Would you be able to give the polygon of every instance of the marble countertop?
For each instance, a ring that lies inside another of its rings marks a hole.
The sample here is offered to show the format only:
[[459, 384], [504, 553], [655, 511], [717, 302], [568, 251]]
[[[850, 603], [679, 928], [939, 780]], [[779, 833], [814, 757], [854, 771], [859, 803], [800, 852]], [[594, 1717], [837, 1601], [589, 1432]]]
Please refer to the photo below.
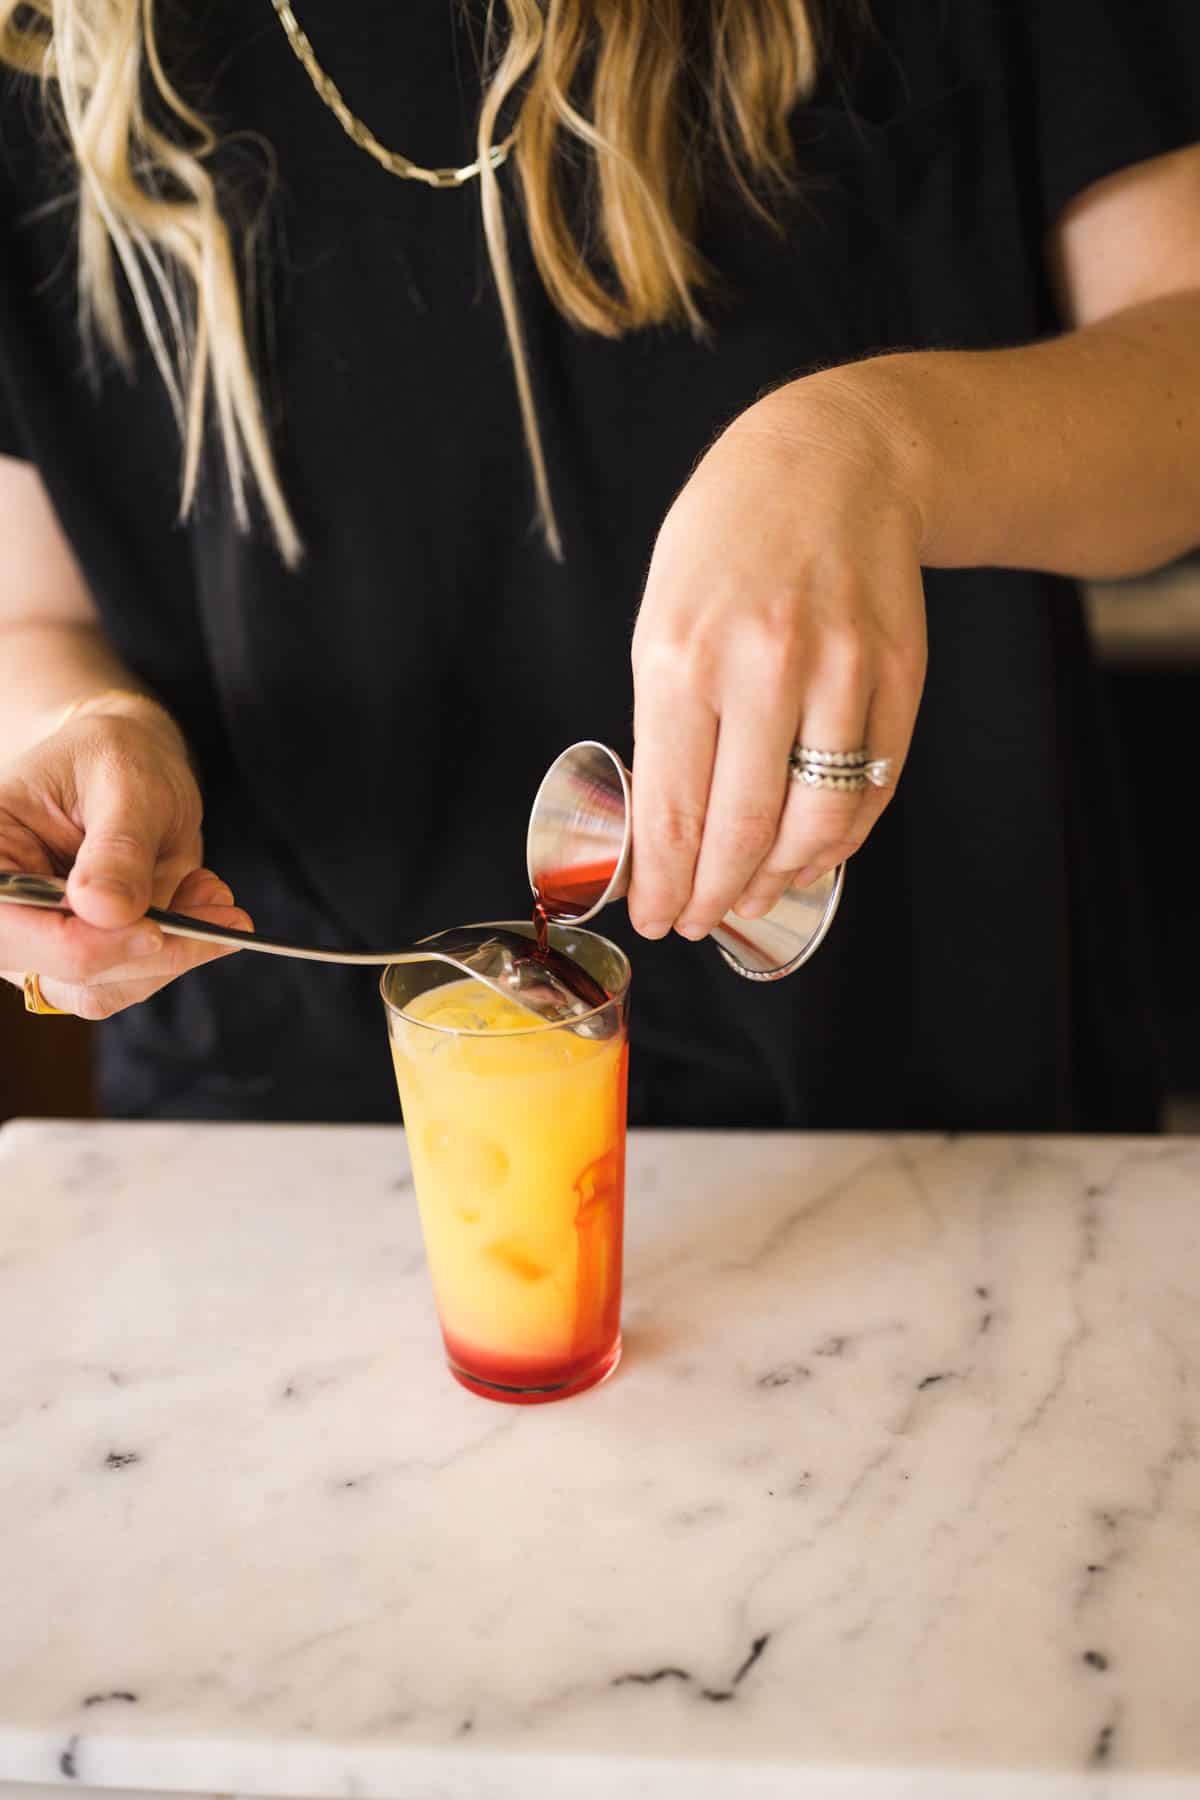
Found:
[[631, 1141], [626, 1361], [609, 1385], [560, 1406], [506, 1409], [464, 1393], [444, 1373], [400, 1130], [23, 1124], [0, 1131], [0, 1800], [59, 1786], [377, 1800], [840, 1800], [849, 1796], [937, 1800], [1161, 1800], [1200, 1793], [1200, 1142], [642, 1134]]

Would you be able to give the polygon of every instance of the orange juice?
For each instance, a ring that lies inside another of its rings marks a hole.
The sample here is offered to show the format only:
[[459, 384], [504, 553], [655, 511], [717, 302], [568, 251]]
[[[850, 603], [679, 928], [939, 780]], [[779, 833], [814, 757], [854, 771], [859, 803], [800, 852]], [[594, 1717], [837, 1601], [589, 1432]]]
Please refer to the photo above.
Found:
[[527, 1403], [564, 1397], [604, 1379], [619, 1358], [627, 1047], [622, 1011], [614, 1002], [598, 1036], [564, 1025], [539, 1025], [522, 1007], [467, 978], [418, 994], [390, 1016], [392, 1047], [430, 1270], [451, 1370], [464, 1385], [491, 1398]]

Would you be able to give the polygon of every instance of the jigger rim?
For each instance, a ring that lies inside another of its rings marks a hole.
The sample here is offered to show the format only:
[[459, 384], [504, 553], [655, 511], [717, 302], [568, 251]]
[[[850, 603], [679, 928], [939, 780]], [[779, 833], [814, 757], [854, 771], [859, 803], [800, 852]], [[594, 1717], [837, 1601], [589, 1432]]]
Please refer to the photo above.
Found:
[[780, 965], [767, 969], [754, 969], [742, 962], [723, 945], [718, 943], [717, 948], [724, 962], [743, 979], [759, 982], [772, 982], [780, 980], [793, 973], [808, 961], [825, 940], [839, 908], [844, 887], [845, 867], [844, 861], [810, 885], [815, 889], [825, 888], [824, 908], [818, 923], [797, 953]]
[[544, 794], [566, 761], [578, 752], [585, 750], [601, 752], [615, 770], [624, 798], [624, 816], [620, 849], [617, 855], [612, 876], [593, 905], [583, 912], [565, 917], [550, 915], [552, 922], [582, 925], [592, 920], [612, 901], [622, 898], [628, 888], [632, 841], [632, 794], [630, 773], [617, 753], [599, 740], [580, 740], [561, 751], [546, 771], [535, 794], [530, 810], [526, 844], [527, 873], [532, 893], [538, 895], [539, 885], [534, 865], [534, 843]]

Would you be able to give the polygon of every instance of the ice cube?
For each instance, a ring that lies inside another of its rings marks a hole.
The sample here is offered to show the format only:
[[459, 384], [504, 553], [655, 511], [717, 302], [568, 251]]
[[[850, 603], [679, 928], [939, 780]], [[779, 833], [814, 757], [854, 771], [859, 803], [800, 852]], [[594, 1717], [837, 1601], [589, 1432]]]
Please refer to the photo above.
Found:
[[549, 1270], [517, 1242], [512, 1240], [490, 1244], [483, 1253], [486, 1258], [524, 1283], [532, 1285], [545, 1279]]
[[[532, 945], [515, 947], [496, 938], [489, 938], [463, 957], [464, 966], [496, 983], [519, 1005], [548, 1023], [557, 1024], [576, 1019], [583, 1021], [580, 1028], [588, 1036], [609, 1036], [616, 1027], [615, 1009], [606, 1009], [597, 1020], [588, 1017], [594, 1010], [602, 991], [592, 984], [594, 999], [584, 999], [571, 983], [569, 965], [560, 972], [532, 954]], [[586, 987], [590, 980], [580, 968], [579, 979]]]
[[514, 970], [513, 985], [521, 1003], [530, 1008], [549, 1023], [579, 1022], [575, 1027], [582, 1035], [604, 1037], [610, 1036], [617, 1026], [616, 1007], [606, 1007], [598, 1012], [593, 1004], [579, 996], [555, 969], [533, 959], [520, 961]]
[[482, 1014], [466, 1005], [443, 1006], [437, 1013], [435, 1021], [437, 1027], [444, 1032], [462, 1032], [480, 1033], [488, 1031], [488, 1021]]
[[438, 1163], [440, 1176], [448, 1183], [473, 1195], [490, 1192], [501, 1186], [508, 1176], [510, 1165], [508, 1156], [499, 1144], [469, 1129], [435, 1120], [425, 1128], [424, 1141], [425, 1152]]

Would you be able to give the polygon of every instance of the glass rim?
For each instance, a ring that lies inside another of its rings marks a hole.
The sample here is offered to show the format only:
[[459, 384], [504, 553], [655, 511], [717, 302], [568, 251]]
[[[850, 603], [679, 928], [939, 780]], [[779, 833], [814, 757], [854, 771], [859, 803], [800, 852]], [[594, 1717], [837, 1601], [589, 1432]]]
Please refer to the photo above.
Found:
[[[440, 1025], [435, 1022], [414, 1018], [387, 996], [385, 985], [392, 970], [408, 965], [394, 962], [386, 965], [379, 978], [380, 997], [388, 1014], [404, 1020], [409, 1025], [450, 1037], [487, 1039], [531, 1037], [540, 1033], [578, 1027], [601, 1014], [610, 1007], [623, 1005], [631, 984], [632, 968], [628, 955], [611, 940], [600, 934], [575, 925], [573, 921], [552, 921], [548, 922], [550, 933], [569, 932], [588, 938], [600, 944], [617, 958], [623, 975], [619, 985], [604, 1001], [579, 1014], [555, 1021], [541, 1021], [510, 1029], [480, 1031]], [[516, 930], [533, 937], [531, 921], [527, 920], [492, 920], [475, 922], [480, 929], [492, 927]], [[429, 939], [417, 939], [418, 946]], [[471, 980], [470, 974], [458, 978]]]

